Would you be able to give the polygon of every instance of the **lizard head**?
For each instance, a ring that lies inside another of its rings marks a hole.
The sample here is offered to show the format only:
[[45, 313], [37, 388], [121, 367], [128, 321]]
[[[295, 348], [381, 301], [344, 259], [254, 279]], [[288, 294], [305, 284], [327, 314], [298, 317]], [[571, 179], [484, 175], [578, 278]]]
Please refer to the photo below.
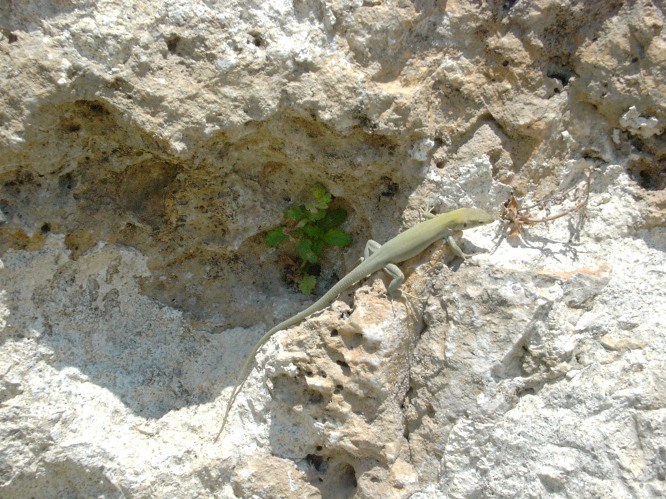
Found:
[[477, 208], [462, 208], [451, 212], [453, 219], [454, 230], [462, 230], [476, 227], [482, 225], [491, 223], [496, 220], [492, 215], [485, 211]]

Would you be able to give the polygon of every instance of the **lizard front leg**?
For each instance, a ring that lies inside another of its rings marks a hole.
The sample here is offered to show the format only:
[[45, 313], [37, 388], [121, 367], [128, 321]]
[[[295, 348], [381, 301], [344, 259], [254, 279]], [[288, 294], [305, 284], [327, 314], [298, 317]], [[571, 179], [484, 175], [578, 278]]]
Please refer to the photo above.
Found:
[[458, 256], [464, 260], [472, 255], [465, 254], [460, 248], [455, 241], [453, 237], [453, 233], [452, 235], [447, 236], [445, 240], [453, 252], [454, 254]]

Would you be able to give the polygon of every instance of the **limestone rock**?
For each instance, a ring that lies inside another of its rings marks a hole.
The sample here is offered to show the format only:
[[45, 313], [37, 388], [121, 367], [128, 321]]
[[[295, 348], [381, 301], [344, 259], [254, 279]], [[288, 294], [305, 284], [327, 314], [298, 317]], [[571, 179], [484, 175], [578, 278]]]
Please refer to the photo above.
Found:
[[[666, 492], [666, 228], [666, 67], [663, 2], [655, 0], [570, 2], [563, 0], [506, 1], [306, 0], [91, 2], [24, 0], [0, 5], [0, 497], [389, 497], [662, 497]], [[318, 181], [350, 215], [344, 228], [355, 236], [352, 247], [324, 254], [316, 293], [320, 294], [354, 266], [368, 238], [383, 242], [419, 219], [419, 209], [429, 205], [440, 211], [474, 205], [494, 212], [502, 221], [463, 233], [461, 244], [473, 257], [461, 263], [440, 243], [405, 264], [405, 300], [387, 299], [388, 278], [379, 272], [345, 292], [325, 310], [273, 338], [262, 350], [234, 408], [223, 438], [213, 441], [239, 368], [265, 330], [313, 302], [286, 283], [283, 250], [267, 248], [263, 236]]]

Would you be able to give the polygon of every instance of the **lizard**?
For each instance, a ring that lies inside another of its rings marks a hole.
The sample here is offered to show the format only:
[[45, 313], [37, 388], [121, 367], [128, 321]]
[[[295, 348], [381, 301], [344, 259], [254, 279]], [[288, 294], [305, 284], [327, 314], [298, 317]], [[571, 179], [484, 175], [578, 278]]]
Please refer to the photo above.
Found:
[[462, 208], [439, 215], [425, 213], [429, 218], [400, 233], [382, 245], [372, 240], [367, 241], [364, 251], [364, 255], [359, 261], [358, 265], [342, 278], [314, 303], [299, 313], [281, 322], [265, 333], [248, 356], [242, 367], [227, 404], [220, 429], [214, 441], [218, 440], [223, 431], [235, 400], [252, 369], [255, 356], [264, 344], [276, 333], [298, 324], [312, 314], [323, 309], [336, 299], [338, 295], [362, 279], [383, 268], [392, 278], [388, 286], [388, 294], [399, 299], [403, 293], [398, 289], [404, 280], [404, 276], [396, 264], [407, 260], [417, 255], [439, 239], [444, 239], [456, 255], [464, 259], [469, 256], [462, 252], [452, 237], [455, 232], [494, 222], [494, 217], [481, 209], [473, 208]]

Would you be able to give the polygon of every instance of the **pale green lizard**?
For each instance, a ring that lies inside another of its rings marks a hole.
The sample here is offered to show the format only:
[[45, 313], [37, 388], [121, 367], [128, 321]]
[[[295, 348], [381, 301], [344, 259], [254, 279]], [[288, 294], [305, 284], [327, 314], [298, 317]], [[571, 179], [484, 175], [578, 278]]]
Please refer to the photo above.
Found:
[[463, 208], [435, 216], [428, 213], [432, 218], [419, 223], [390, 240], [383, 245], [371, 240], [365, 246], [364, 257], [360, 259], [360, 263], [338, 282], [316, 302], [301, 312], [280, 323], [264, 334], [246, 360], [241, 370], [228, 402], [221, 427], [215, 439], [215, 442], [221, 435], [233, 404], [242, 386], [250, 373], [255, 356], [261, 347], [276, 333], [299, 323], [310, 315], [322, 309], [332, 302], [338, 295], [357, 282], [379, 270], [383, 269], [393, 278], [388, 287], [388, 292], [391, 296], [398, 297], [403, 293], [398, 288], [404, 280], [404, 275], [395, 264], [402, 262], [416, 256], [437, 240], [445, 238], [454, 253], [462, 258], [467, 256], [459, 248], [452, 237], [454, 232], [490, 223], [495, 219], [484, 210], [473, 208]]

